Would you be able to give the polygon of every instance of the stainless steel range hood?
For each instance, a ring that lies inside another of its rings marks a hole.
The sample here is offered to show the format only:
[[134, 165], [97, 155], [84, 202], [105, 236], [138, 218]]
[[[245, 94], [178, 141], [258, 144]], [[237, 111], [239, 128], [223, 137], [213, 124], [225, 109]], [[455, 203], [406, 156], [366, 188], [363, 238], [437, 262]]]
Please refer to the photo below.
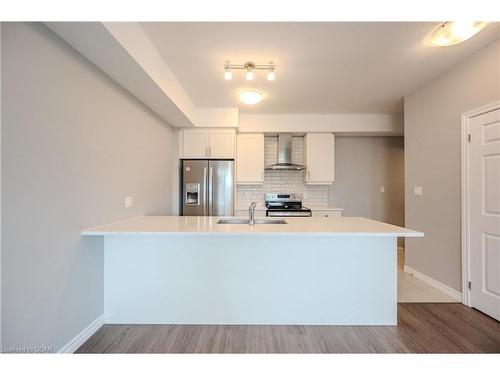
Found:
[[292, 163], [292, 133], [280, 133], [278, 136], [278, 140], [277, 163], [270, 165], [265, 169], [270, 170], [302, 170], [306, 168], [305, 166], [297, 164]]

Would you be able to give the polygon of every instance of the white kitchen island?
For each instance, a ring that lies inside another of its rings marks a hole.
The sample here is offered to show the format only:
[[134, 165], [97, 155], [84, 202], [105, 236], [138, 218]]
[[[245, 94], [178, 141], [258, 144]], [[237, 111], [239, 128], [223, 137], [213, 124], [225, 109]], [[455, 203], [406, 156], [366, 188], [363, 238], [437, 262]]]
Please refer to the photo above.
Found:
[[83, 231], [82, 236], [104, 236], [104, 299], [106, 323], [163, 324], [279, 324], [344, 325], [395, 325], [397, 321], [397, 237], [421, 237], [423, 233], [363, 218], [353, 217], [313, 218], [286, 218], [287, 224], [217, 224], [219, 217], [201, 217], [145, 216]]

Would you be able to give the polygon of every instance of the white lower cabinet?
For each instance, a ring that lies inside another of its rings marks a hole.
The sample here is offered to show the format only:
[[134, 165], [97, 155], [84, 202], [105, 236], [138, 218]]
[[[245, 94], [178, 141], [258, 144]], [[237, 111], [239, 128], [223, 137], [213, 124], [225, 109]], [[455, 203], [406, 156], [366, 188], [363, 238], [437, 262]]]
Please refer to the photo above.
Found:
[[319, 210], [312, 210], [312, 216], [315, 217], [340, 217], [342, 211], [340, 210], [323, 210], [325, 211]]

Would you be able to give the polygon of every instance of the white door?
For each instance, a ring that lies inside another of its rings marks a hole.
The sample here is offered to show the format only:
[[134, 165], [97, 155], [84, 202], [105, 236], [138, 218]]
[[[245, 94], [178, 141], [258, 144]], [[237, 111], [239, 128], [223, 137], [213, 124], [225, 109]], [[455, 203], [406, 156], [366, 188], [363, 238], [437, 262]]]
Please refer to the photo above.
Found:
[[232, 130], [212, 130], [208, 132], [209, 152], [208, 157], [218, 159], [234, 159], [235, 155], [235, 132]]
[[480, 115], [471, 119], [469, 123], [470, 144], [469, 155], [470, 185], [469, 189], [470, 209], [470, 259], [471, 305], [500, 321], [500, 109]]
[[208, 158], [208, 131], [192, 130], [181, 130], [181, 158], [189, 159], [190, 158], [196, 159], [197, 158]]

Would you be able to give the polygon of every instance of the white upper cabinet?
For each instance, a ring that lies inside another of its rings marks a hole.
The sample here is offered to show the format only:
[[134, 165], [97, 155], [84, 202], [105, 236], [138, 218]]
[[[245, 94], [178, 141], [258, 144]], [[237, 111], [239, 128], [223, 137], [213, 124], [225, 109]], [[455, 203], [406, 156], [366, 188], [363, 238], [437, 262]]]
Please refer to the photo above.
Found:
[[235, 139], [235, 130], [231, 129], [181, 129], [179, 137], [179, 157], [182, 159], [234, 159], [235, 157], [236, 144]]
[[254, 185], [263, 184], [264, 180], [264, 134], [238, 134], [237, 139], [236, 177], [236, 183], [240, 185]]
[[308, 133], [304, 138], [304, 163], [307, 167], [304, 173], [304, 179], [306, 184], [315, 185], [329, 185], [333, 183], [334, 179], [334, 150], [335, 138], [333, 134], [329, 133]]
[[180, 143], [179, 148], [180, 154], [180, 158], [208, 158], [208, 131], [188, 130], [180, 130]]
[[212, 130], [208, 132], [209, 150], [209, 157], [212, 158], [222, 159], [227, 158], [234, 159], [236, 150], [235, 143], [235, 130]]

